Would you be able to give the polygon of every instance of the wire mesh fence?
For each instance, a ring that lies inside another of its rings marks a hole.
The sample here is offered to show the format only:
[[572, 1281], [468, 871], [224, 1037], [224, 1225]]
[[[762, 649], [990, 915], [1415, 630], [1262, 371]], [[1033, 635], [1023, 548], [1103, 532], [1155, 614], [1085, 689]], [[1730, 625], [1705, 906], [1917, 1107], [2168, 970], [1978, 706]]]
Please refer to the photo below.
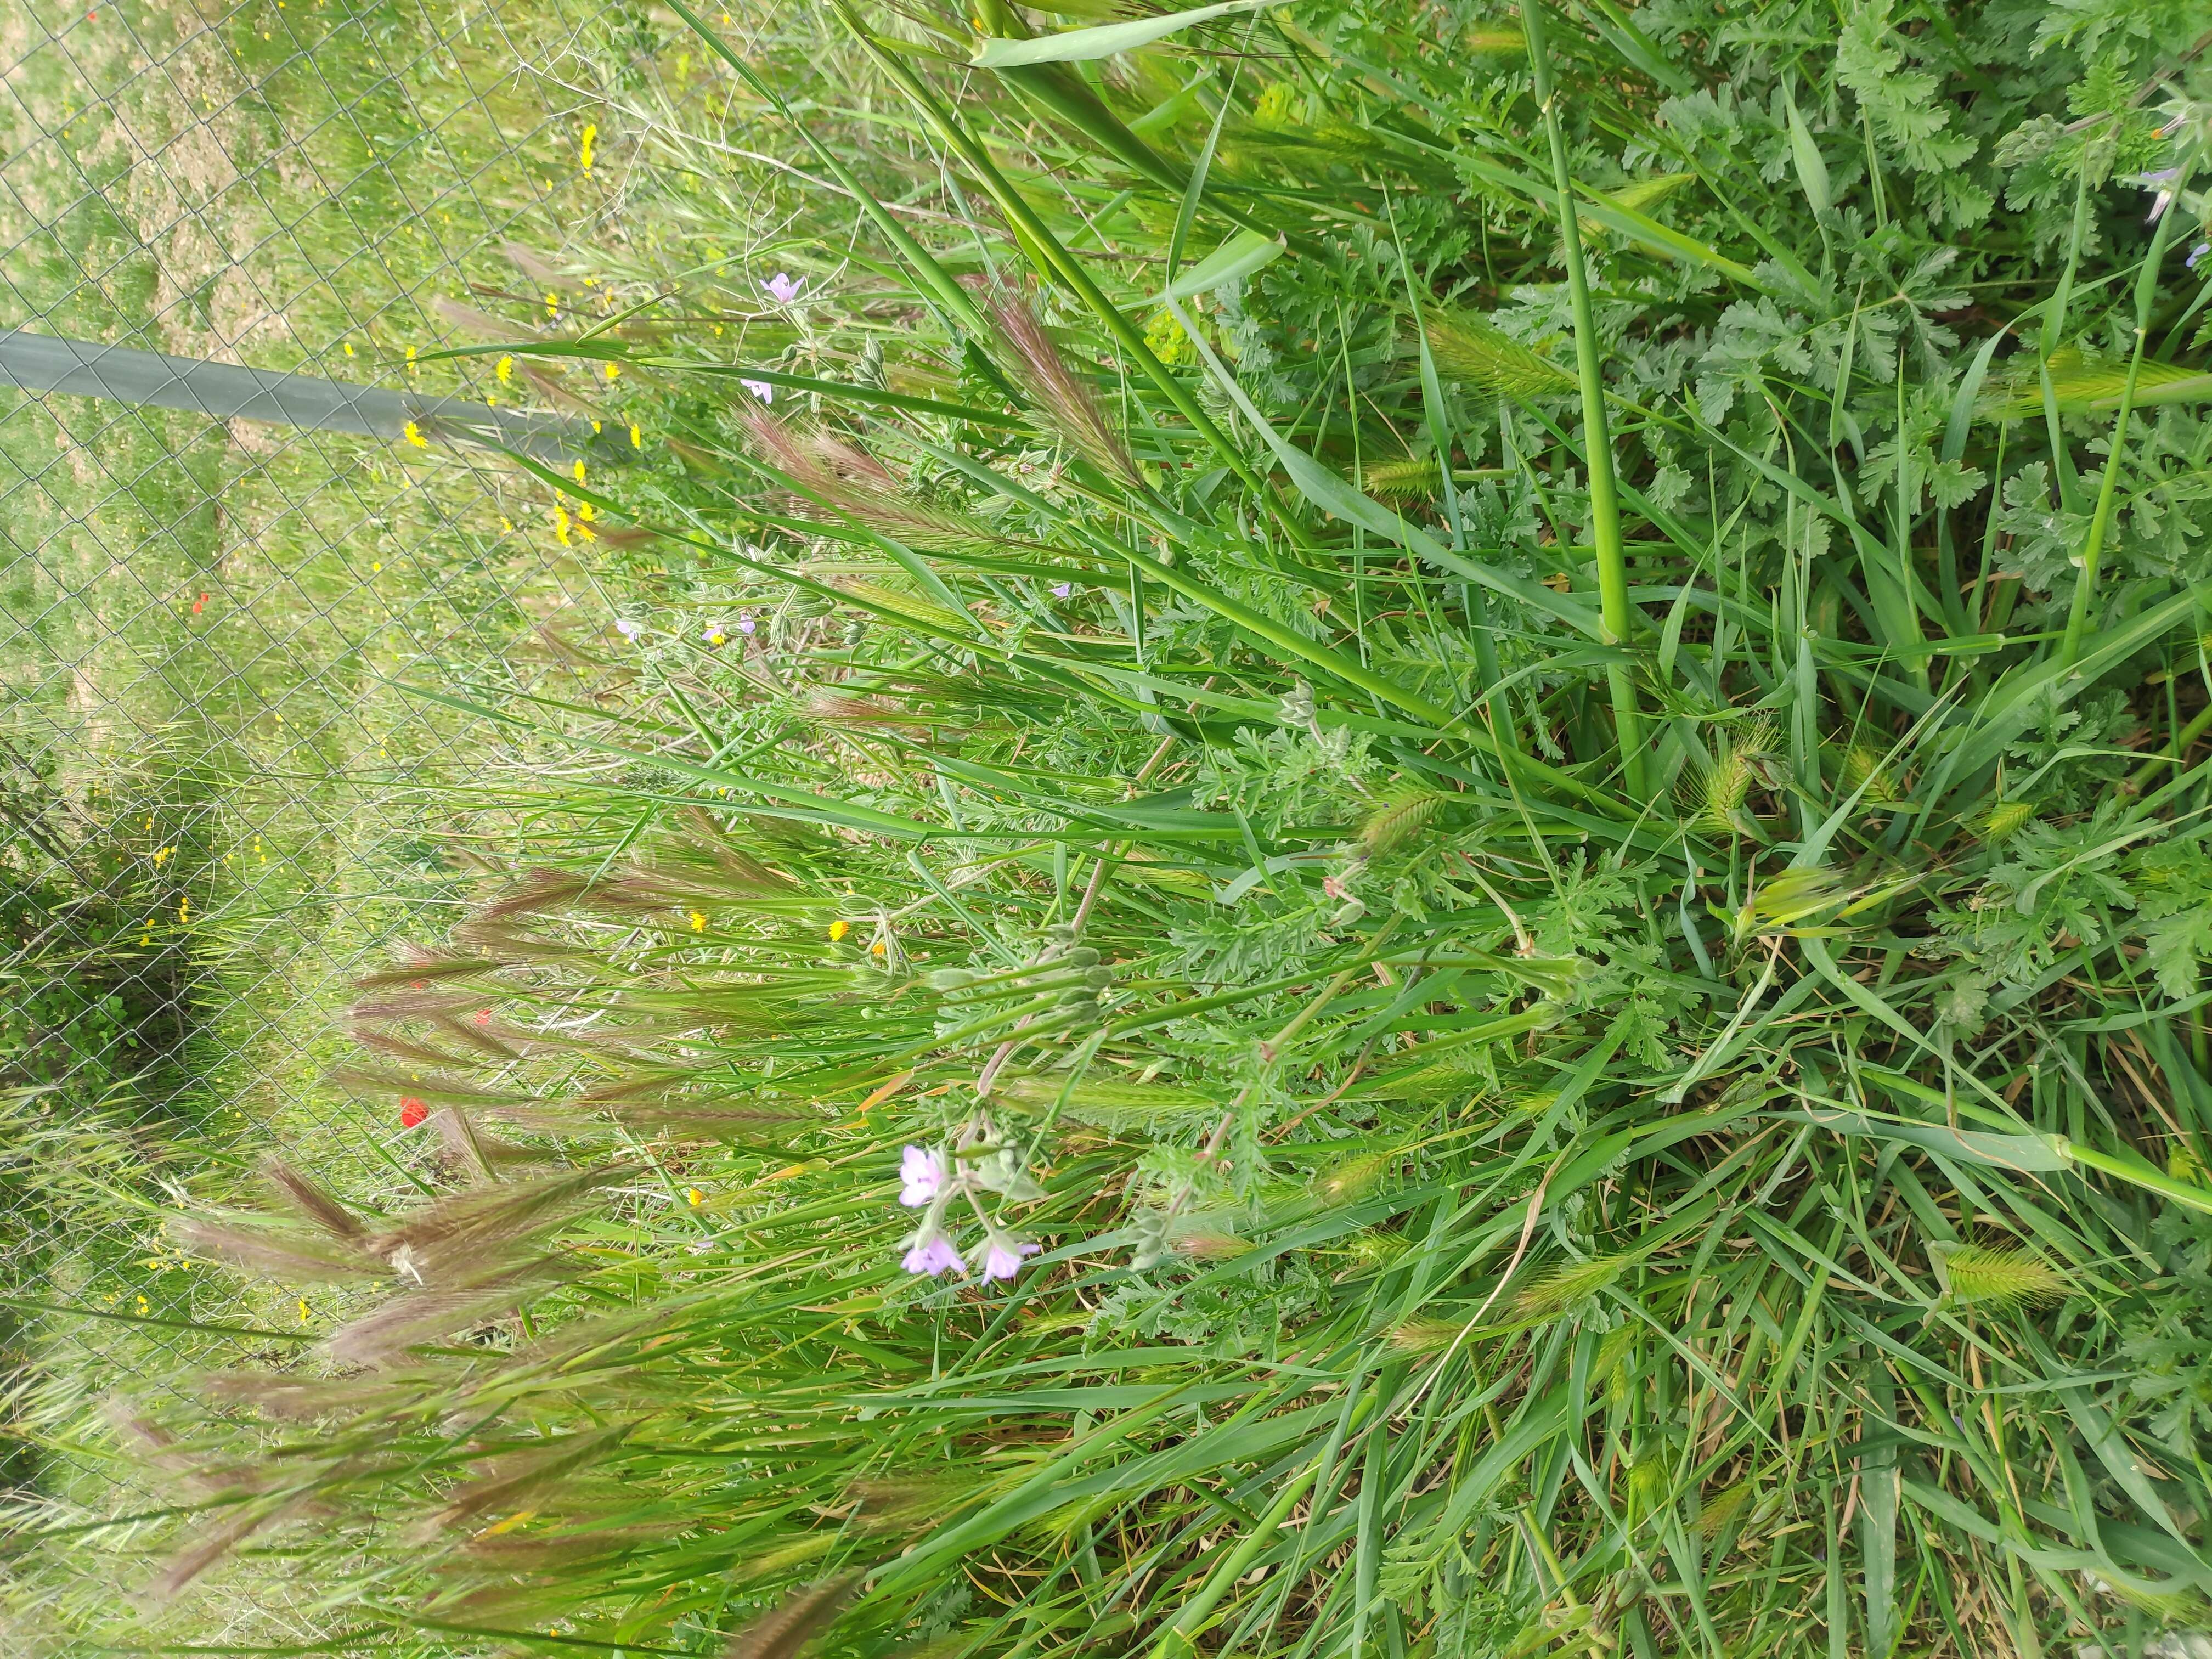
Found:
[[[56, 1172], [70, 1160], [141, 1157], [143, 1170], [72, 1170], [78, 1184], [249, 1154], [272, 1141], [310, 1161], [375, 1158], [375, 1111], [331, 1087], [331, 994], [441, 902], [447, 856], [420, 807], [427, 787], [462, 792], [493, 757], [484, 728], [410, 695], [410, 664], [508, 672], [579, 579], [523, 502], [530, 480], [509, 461], [459, 444], [461, 412], [508, 441], [529, 388], [507, 363], [435, 355], [470, 331], [472, 302], [556, 327], [584, 295], [547, 265], [603, 200], [587, 97], [549, 74], [599, 15], [585, 4], [254, 0], [240, 6], [13, 0], [0, 27], [0, 896], [7, 938], [0, 994], [0, 1089], [9, 1103], [0, 1160], [0, 1333], [17, 1411], [29, 1413], [40, 1378], [132, 1379], [210, 1322], [275, 1330], [279, 1309], [222, 1309], [138, 1211], [56, 1199]], [[71, 1623], [71, 1598], [107, 1593], [96, 1561], [131, 1545], [125, 1516], [162, 1502], [109, 1453], [12, 1436], [6, 1478], [21, 1519], [1, 1623], [22, 1650]], [[560, 412], [524, 416], [561, 458], [590, 434]], [[94, 1120], [138, 1137], [93, 1144], [76, 1131]], [[304, 1297], [286, 1323], [311, 1328], [317, 1312]]]

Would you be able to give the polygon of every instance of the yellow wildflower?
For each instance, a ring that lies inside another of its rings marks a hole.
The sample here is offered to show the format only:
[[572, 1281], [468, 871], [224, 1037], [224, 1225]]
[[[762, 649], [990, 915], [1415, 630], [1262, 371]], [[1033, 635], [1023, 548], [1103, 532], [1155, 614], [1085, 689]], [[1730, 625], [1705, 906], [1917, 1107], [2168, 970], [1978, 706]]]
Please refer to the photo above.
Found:
[[605, 365], [605, 378], [611, 382], [617, 379], [620, 372], [619, 365], [610, 362]]
[[548, 318], [557, 318], [559, 303], [557, 293], [549, 291], [543, 296]]
[[514, 360], [511, 355], [502, 355], [495, 365], [495, 379], [500, 385], [506, 385], [511, 383], [514, 368]]
[[687, 1188], [685, 1196], [690, 1206], [695, 1208], [703, 1205], [705, 1195], [702, 1191], [696, 1187]]
[[552, 520], [556, 540], [564, 547], [571, 545], [570, 526], [569, 516], [564, 507], [556, 505], [552, 510]]
[[410, 420], [404, 424], [404, 439], [410, 445], [420, 448], [427, 448], [428, 441], [416, 422]]
[[703, 933], [706, 926], [706, 918], [702, 911], [696, 909], [690, 911], [690, 921], [693, 933]]
[[300, 1322], [304, 1325], [310, 1322], [310, 1310], [307, 1299], [303, 1297], [298, 1299], [298, 1312]]
[[405, 359], [407, 372], [413, 373], [416, 370], [417, 347], [410, 344], [406, 348]]
[[582, 131], [579, 158], [580, 170], [588, 175], [593, 162], [593, 151], [597, 131], [596, 124], [586, 124]]
[[634, 449], [641, 450], [641, 434], [640, 426], [633, 422], [629, 428], [629, 440]]
[[1145, 337], [1146, 345], [1164, 365], [1175, 366], [1194, 361], [1196, 356], [1182, 325], [1172, 313], [1164, 309], [1151, 320], [1147, 326]]
[[828, 930], [828, 936], [833, 942], [841, 941], [847, 937], [852, 928], [848, 921], [840, 918], [832, 922]]
[[574, 481], [580, 484], [586, 481], [586, 463], [579, 458], [574, 463], [572, 470]]

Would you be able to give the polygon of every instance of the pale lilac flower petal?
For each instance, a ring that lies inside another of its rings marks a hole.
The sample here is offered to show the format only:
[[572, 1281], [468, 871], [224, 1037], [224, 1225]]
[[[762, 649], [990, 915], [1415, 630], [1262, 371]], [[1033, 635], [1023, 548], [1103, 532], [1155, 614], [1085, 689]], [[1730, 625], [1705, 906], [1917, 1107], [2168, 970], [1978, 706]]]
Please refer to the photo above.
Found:
[[2161, 216], [2172, 199], [2172, 184], [2179, 177], [2179, 168], [2176, 167], [2148, 172], [2136, 176], [2133, 181], [2139, 188], [2154, 191], [2154, 199], [2147, 221], [2154, 223]]
[[2201, 241], [2192, 248], [2186, 258], [2185, 264], [2188, 269], [2194, 270], [2201, 259], [2212, 252], [2212, 241]]
[[1053, 585], [1052, 592], [1057, 597], [1064, 599], [1069, 597], [1072, 592], [1072, 582], [1061, 582]]
[[718, 623], [710, 623], [702, 630], [702, 638], [707, 644], [718, 646], [725, 641], [726, 635], [723, 624]]
[[908, 1144], [902, 1150], [901, 1176], [902, 1188], [900, 1201], [906, 1207], [919, 1207], [933, 1200], [942, 1189], [945, 1176], [944, 1164], [939, 1153]]
[[749, 378], [741, 378], [739, 385], [764, 403], [772, 403], [775, 387], [770, 383]]
[[1033, 1242], [1015, 1240], [1000, 1236], [991, 1238], [985, 1250], [980, 1269], [981, 1277], [987, 1282], [1000, 1280], [1011, 1282], [1018, 1273], [1024, 1257], [1038, 1252], [1042, 1247]]
[[747, 635], [752, 635], [756, 630], [756, 621], [750, 614], [740, 614], [737, 625], [739, 632]]
[[904, 1268], [911, 1273], [932, 1275], [960, 1269], [963, 1265], [961, 1255], [942, 1235], [936, 1235], [909, 1249], [903, 1259]]
[[763, 282], [761, 287], [778, 303], [787, 304], [798, 298], [803, 283], [801, 280], [794, 279], [787, 273], [780, 272]]
[[617, 620], [615, 628], [625, 639], [634, 641], [639, 638], [642, 631], [642, 624], [628, 618]]

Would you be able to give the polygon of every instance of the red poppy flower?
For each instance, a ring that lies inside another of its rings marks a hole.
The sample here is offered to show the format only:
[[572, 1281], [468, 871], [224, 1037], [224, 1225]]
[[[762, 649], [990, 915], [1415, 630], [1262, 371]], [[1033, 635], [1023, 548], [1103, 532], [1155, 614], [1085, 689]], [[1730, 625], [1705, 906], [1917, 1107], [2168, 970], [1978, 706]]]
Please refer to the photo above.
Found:
[[403, 1128], [412, 1129], [424, 1121], [428, 1115], [427, 1105], [422, 1099], [413, 1097], [403, 1097], [400, 1104], [400, 1120]]

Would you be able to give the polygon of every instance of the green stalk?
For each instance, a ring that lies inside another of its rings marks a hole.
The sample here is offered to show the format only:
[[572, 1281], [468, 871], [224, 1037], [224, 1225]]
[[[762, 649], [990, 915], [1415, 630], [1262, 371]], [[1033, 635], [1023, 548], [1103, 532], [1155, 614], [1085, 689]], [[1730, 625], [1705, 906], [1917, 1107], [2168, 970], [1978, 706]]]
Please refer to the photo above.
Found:
[[[1575, 333], [1603, 642], [1618, 646], [1627, 640], [1632, 624], [1614, 469], [1595, 331], [1563, 134], [1559, 120], [1539, 0], [1528, 0], [1522, 15], [1537, 100], [1543, 117], [1551, 155]], [[1614, 663], [1607, 671], [1626, 792], [1634, 799], [1645, 793], [1644, 747], [1633, 678], [1626, 663]]]
[[1284, 1519], [1322, 1470], [1318, 1461], [1291, 1478], [1259, 1522], [1218, 1566], [1200, 1591], [1185, 1604], [1153, 1649], [1153, 1659], [1179, 1659], [1194, 1652], [1194, 1638], [1213, 1610], [1263, 1547], [1272, 1542]]
[[2173, 197], [2159, 221], [2137, 279], [2133, 348], [2095, 509], [2082, 554], [2081, 568], [2058, 659], [2062, 668], [2071, 667], [2078, 657], [2114, 505], [2118, 476], [2146, 343], [2149, 317], [2158, 287], [2158, 276], [2173, 223], [2181, 216], [2180, 195], [2189, 180], [2185, 167], [2173, 180]]
[[2071, 295], [2087, 229], [2088, 197], [2087, 170], [2085, 158], [2073, 213], [2067, 260], [2056, 293], [2045, 313], [2039, 347], [2038, 370], [2047, 438], [2051, 451], [2053, 477], [2059, 491], [2062, 505], [2069, 513], [2078, 510], [2075, 478], [2062, 432], [2055, 392], [2050, 378], [2050, 361], [2063, 342]]

